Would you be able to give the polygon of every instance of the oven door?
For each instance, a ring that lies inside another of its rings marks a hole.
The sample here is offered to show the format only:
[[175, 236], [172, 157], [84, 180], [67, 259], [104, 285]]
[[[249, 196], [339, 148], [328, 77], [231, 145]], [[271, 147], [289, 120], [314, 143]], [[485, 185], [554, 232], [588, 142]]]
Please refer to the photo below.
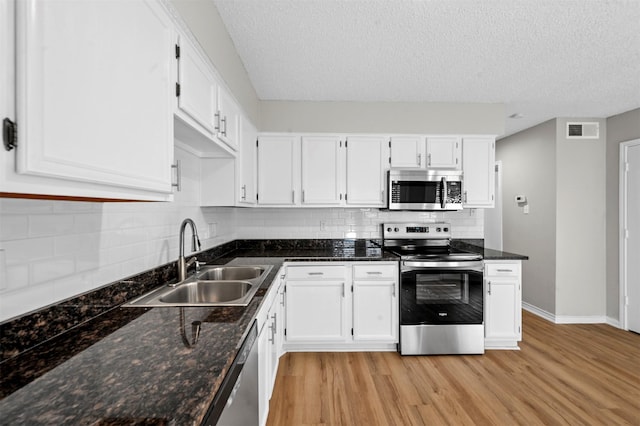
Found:
[[400, 325], [483, 324], [483, 279], [482, 268], [468, 267], [462, 266], [457, 268], [437, 267], [403, 267], [401, 273], [401, 288]]

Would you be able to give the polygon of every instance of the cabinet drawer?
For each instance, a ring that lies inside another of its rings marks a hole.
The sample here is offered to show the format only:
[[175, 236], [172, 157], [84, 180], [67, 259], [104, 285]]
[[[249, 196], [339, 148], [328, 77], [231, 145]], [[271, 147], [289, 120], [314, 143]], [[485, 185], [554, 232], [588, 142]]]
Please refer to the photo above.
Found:
[[397, 279], [397, 265], [382, 264], [384, 265], [368, 264], [366, 265], [353, 265], [353, 276], [355, 280], [372, 279]]
[[520, 276], [520, 264], [513, 263], [503, 264], [497, 264], [487, 263], [485, 266], [485, 276]]
[[287, 279], [344, 279], [346, 274], [346, 267], [337, 265], [335, 266], [329, 266], [320, 265], [316, 266], [287, 266]]

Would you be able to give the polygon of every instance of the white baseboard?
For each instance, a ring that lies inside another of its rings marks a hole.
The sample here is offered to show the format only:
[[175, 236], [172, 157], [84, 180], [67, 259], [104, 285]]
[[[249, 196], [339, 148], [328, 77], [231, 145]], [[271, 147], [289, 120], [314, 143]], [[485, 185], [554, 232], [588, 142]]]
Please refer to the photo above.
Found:
[[556, 315], [556, 324], [598, 324], [607, 322], [605, 316], [560, 316]]
[[622, 329], [622, 326], [619, 320], [620, 319], [609, 317], [606, 318], [606, 323], [616, 328]]
[[578, 316], [556, 315], [546, 311], [526, 302], [522, 302], [522, 308], [547, 320], [556, 324], [596, 324], [605, 323], [620, 328], [617, 320], [600, 315], [592, 316]]
[[556, 323], [555, 316], [555, 315], [537, 307], [528, 303], [524, 302], [522, 302], [522, 308], [546, 320], [551, 322]]

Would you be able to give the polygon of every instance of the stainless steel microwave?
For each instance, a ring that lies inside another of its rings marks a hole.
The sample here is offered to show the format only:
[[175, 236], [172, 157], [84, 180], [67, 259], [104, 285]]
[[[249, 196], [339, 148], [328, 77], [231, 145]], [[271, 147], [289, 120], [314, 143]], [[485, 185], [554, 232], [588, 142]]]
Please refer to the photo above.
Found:
[[424, 210], [429, 211], [462, 210], [462, 196], [463, 172], [458, 170], [407, 170], [391, 169], [388, 173], [388, 210]]

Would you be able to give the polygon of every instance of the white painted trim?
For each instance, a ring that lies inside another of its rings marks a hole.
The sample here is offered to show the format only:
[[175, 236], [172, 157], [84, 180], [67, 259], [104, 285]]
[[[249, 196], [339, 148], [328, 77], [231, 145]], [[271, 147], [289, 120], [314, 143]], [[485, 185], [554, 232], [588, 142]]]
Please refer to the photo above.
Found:
[[522, 308], [546, 320], [551, 322], [556, 323], [556, 319], [554, 314], [548, 312], [533, 305], [526, 302], [522, 302]]
[[627, 287], [626, 264], [628, 255], [625, 234], [627, 222], [626, 212], [627, 208], [627, 201], [626, 197], [627, 187], [626, 171], [627, 149], [631, 146], [640, 145], [640, 138], [620, 143], [619, 172], [619, 328], [628, 331], [626, 298], [627, 294]]
[[610, 317], [607, 316], [606, 321], [607, 324], [616, 328], [621, 328], [621, 325], [618, 319]]
[[598, 324], [607, 322], [606, 316], [560, 316], [556, 315], [556, 324]]

